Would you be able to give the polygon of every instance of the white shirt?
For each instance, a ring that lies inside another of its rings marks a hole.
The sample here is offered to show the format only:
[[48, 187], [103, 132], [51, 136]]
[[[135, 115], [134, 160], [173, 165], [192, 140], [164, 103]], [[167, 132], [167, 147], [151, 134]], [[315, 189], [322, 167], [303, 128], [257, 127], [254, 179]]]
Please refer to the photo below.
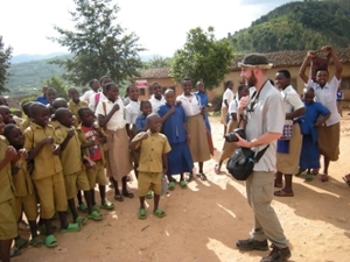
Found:
[[238, 104], [239, 100], [238, 99], [234, 99], [229, 105], [229, 109], [228, 111], [230, 115], [233, 113], [237, 113]]
[[284, 108], [286, 113], [290, 113], [304, 107], [304, 105], [299, 95], [291, 85], [290, 85], [285, 88], [285, 89], [280, 91], [284, 105]]
[[98, 93], [93, 90], [88, 90], [90, 91], [86, 91], [80, 98], [80, 100], [82, 100], [88, 102], [89, 102], [91, 97], [95, 94]]
[[187, 97], [183, 94], [177, 97], [176, 101], [181, 101], [181, 104], [185, 112], [186, 116], [192, 116], [197, 115], [201, 113], [201, 106], [200, 102], [193, 93], [191, 93], [191, 97]]
[[166, 101], [163, 95], [161, 99], [161, 100], [156, 99], [154, 96], [155, 95], [152, 95], [149, 101], [150, 101], [150, 102], [152, 106], [152, 112], [154, 113], [158, 113], [158, 111], [160, 107], [161, 106], [166, 104]]
[[[107, 130], [112, 130], [114, 131], [118, 129], [125, 128], [126, 122], [124, 118], [124, 113], [125, 107], [124, 109], [124, 104], [121, 98], [119, 97], [114, 103], [111, 101], [107, 99], [105, 99], [99, 102], [96, 109], [96, 116], [101, 115], [106, 116], [112, 109], [115, 104], [119, 104], [119, 110], [114, 113], [107, 124]], [[105, 109], [104, 107], [103, 105], [105, 105]]]
[[230, 105], [231, 101], [232, 102], [234, 98], [234, 93], [228, 88], [227, 88], [223, 95], [223, 98], [222, 107], [226, 107], [226, 105], [224, 101], [227, 100], [227, 104]]
[[141, 113], [140, 108], [140, 102], [138, 101], [129, 100], [129, 102], [125, 108], [125, 119], [128, 124], [136, 124], [136, 121], [138, 117], [139, 117]]
[[[91, 109], [94, 113], [96, 109], [98, 104], [99, 104], [99, 102], [103, 100], [107, 100], [107, 99], [103, 93], [104, 92], [99, 92], [95, 94], [94, 94], [90, 97], [89, 106], [90, 110]], [[97, 103], [96, 102], [96, 97], [99, 93], [100, 94]]]
[[329, 109], [331, 113], [330, 117], [325, 122], [326, 126], [330, 126], [340, 122], [340, 116], [337, 109], [337, 91], [339, 86], [341, 82], [341, 80], [339, 80], [334, 76], [330, 82], [326, 83], [326, 84], [322, 89], [319, 84], [310, 79], [307, 84], [308, 87], [310, 87], [314, 88], [316, 101], [321, 103], [321, 104]]

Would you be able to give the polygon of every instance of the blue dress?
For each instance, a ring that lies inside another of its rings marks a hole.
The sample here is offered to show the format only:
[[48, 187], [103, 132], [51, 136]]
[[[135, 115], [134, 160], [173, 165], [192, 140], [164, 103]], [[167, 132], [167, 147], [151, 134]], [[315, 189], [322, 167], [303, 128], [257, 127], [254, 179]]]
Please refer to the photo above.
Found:
[[309, 105], [304, 102], [306, 109], [306, 113], [298, 119], [300, 124], [301, 132], [303, 135], [302, 147], [300, 157], [300, 168], [303, 169], [320, 168], [320, 164], [319, 160], [320, 152], [318, 142], [318, 131], [315, 125], [319, 116], [323, 115], [323, 116], [327, 115], [330, 111], [325, 107], [321, 103], [312, 101]]
[[[202, 107], [207, 107], [208, 105], [208, 97], [207, 93], [203, 92], [196, 91], [194, 94], [198, 99], [199, 100]], [[210, 132], [211, 132], [211, 128], [207, 112], [205, 112], [204, 116], [204, 120], [206, 128]]]
[[141, 114], [137, 119], [135, 124], [136, 128], [136, 133], [138, 133], [145, 127], [147, 123], [147, 119], [146, 119], [147, 117], [143, 114]]
[[[172, 175], [179, 174], [186, 172], [191, 172], [193, 168], [193, 163], [191, 155], [189, 148], [187, 144], [186, 136], [186, 132], [183, 124], [187, 122], [187, 118], [182, 106], [175, 106], [176, 109], [174, 113], [169, 116], [163, 123], [161, 132], [167, 137], [172, 150], [167, 154], [168, 164], [168, 175]], [[172, 108], [167, 104], [161, 106], [158, 111], [159, 116], [162, 117]]]

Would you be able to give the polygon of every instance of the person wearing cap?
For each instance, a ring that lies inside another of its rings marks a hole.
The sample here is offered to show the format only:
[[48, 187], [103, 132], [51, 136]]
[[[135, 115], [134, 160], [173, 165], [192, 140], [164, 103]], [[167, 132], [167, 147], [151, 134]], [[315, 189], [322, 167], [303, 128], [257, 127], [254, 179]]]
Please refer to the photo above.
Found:
[[274, 174], [276, 170], [276, 142], [281, 137], [285, 119], [285, 110], [280, 92], [271, 84], [266, 75], [268, 69], [272, 68], [272, 64], [268, 62], [266, 57], [260, 54], [252, 54], [244, 57], [243, 61], [239, 65], [241, 68], [241, 76], [245, 79], [246, 83], [251, 89], [251, 96], [242, 97], [239, 102], [237, 110], [237, 115], [239, 119], [243, 118], [241, 127], [245, 127], [246, 140], [237, 135], [238, 139], [237, 146], [245, 148], [249, 148], [257, 152], [262, 150], [268, 146], [265, 152], [258, 162], [254, 166], [253, 171], [245, 183], [248, 202], [254, 213], [255, 222], [251, 238], [244, 240], [238, 240], [236, 244], [239, 250], [249, 251], [252, 250], [269, 250], [267, 239], [272, 243], [272, 250], [269, 255], [262, 258], [260, 262], [278, 262], [285, 261], [292, 256], [287, 241], [279, 220], [271, 204], [273, 198], [274, 188]]

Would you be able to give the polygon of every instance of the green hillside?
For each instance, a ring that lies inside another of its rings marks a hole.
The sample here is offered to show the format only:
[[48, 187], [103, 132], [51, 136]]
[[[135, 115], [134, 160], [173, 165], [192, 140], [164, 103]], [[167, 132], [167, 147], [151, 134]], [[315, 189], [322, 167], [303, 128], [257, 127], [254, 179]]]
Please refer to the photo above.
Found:
[[[42, 82], [48, 79], [52, 76], [56, 76], [61, 77], [65, 70], [57, 65], [48, 63], [53, 59], [45, 59], [47, 60], [42, 60], [12, 64], [9, 71], [10, 73], [10, 77], [7, 86], [11, 91], [8, 95], [14, 96], [18, 96], [25, 95], [29, 93], [33, 93], [34, 88], [41, 89]], [[60, 59], [63, 57], [59, 57]]]
[[306, 0], [303, 2], [293, 2], [280, 6], [252, 23], [251, 27], [239, 31], [229, 36], [235, 48], [236, 52], [267, 52], [287, 50], [301, 50], [318, 49], [324, 45], [329, 44], [337, 48], [347, 47], [350, 43], [350, 0], [330, 0], [318, 1]]

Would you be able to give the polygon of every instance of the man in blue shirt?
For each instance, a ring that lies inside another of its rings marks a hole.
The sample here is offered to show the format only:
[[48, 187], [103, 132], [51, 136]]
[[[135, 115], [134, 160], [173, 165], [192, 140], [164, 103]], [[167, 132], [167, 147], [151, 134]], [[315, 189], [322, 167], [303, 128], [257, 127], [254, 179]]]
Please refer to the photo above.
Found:
[[48, 87], [46, 86], [45, 85], [42, 89], [43, 96], [42, 94], [42, 96], [38, 96], [35, 101], [38, 102], [39, 102], [45, 105], [49, 104], [49, 102], [46, 96], [47, 90], [48, 92]]

